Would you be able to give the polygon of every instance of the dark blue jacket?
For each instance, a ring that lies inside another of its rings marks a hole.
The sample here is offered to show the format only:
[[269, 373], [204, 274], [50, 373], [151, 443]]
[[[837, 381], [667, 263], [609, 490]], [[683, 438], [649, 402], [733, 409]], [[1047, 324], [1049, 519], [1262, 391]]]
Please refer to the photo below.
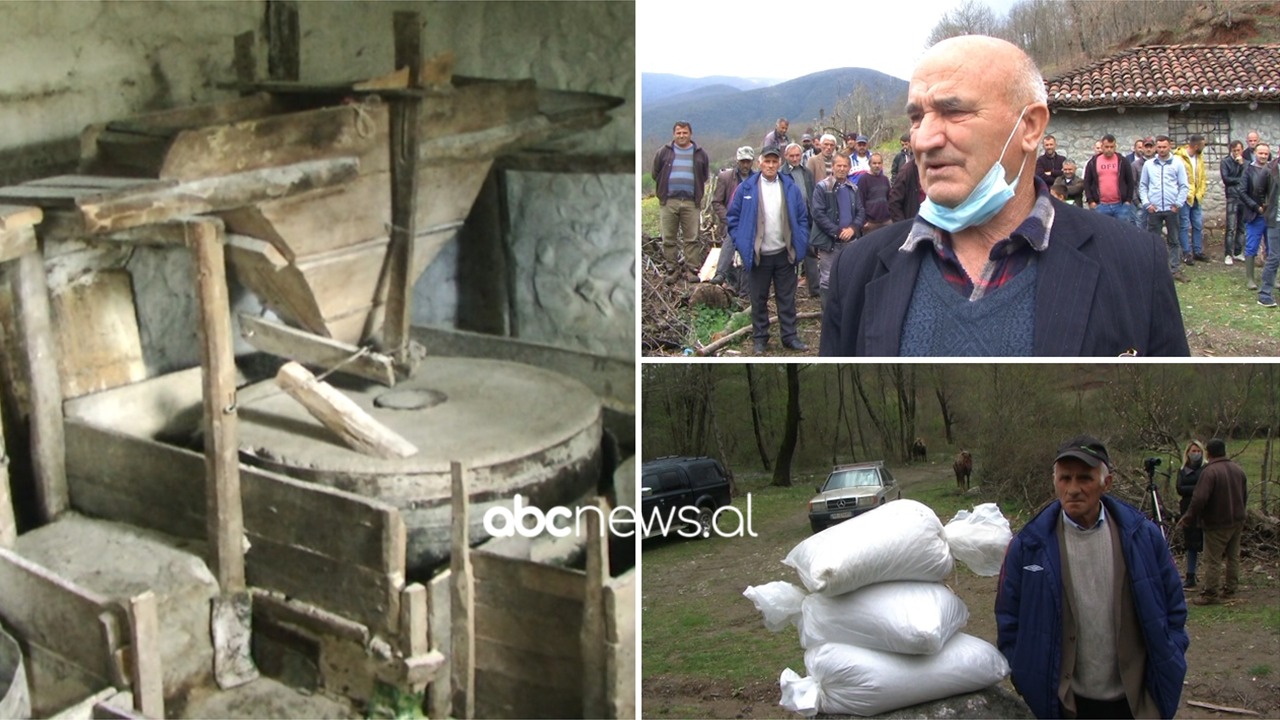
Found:
[[[750, 272], [754, 259], [754, 250], [759, 204], [759, 191], [760, 172], [757, 172], [740, 184], [735, 192], [726, 216], [728, 230], [741, 257], [746, 271]], [[809, 217], [803, 196], [791, 177], [780, 172], [778, 176], [783, 185], [783, 191], [790, 223], [794, 258], [798, 263], [806, 255], [808, 244]]]
[[[1013, 683], [1037, 718], [1063, 717], [1063, 709], [1057, 696], [1062, 652], [1063, 592], [1057, 526], [1061, 516], [1061, 504], [1056, 500], [1027, 524], [1010, 542], [999, 581], [996, 609], [998, 647], [1011, 664]], [[1184, 626], [1187, 614], [1181, 579], [1161, 531], [1131, 505], [1104, 495], [1102, 499], [1109, 522], [1116, 522], [1135, 608], [1147, 650], [1145, 685], [1164, 718], [1172, 718], [1177, 709], [1187, 668], [1184, 654], [1190, 642]]]
[[[1117, 356], [1132, 348], [1141, 356], [1189, 356], [1189, 350], [1165, 245], [1160, 237], [1114, 219], [1054, 200], [1055, 217], [1047, 249], [1038, 256], [1033, 354], [1039, 356]], [[928, 242], [912, 253], [898, 252], [913, 223], [906, 220], [870, 233], [843, 250], [830, 274], [830, 297], [823, 311], [820, 354], [824, 356], [899, 356], [900, 340], [922, 259], [933, 248]]]

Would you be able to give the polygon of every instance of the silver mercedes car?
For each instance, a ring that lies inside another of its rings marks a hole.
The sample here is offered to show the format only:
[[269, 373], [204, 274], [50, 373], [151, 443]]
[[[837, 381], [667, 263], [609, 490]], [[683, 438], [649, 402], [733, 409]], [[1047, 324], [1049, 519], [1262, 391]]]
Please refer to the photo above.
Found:
[[901, 490], [882, 460], [835, 466], [828, 478], [808, 504], [811, 528], [815, 533], [861, 514], [892, 500], [901, 499]]

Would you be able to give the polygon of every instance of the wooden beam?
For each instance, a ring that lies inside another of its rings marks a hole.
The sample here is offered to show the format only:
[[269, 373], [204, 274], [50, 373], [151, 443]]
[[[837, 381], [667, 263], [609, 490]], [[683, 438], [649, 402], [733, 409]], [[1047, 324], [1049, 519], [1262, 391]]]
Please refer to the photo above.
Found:
[[452, 716], [468, 720], [475, 716], [475, 668], [474, 587], [475, 583], [471, 562], [469, 538], [469, 494], [466, 474], [461, 462], [451, 462], [452, 492], [452, 540], [450, 570], [452, 579], [451, 608], [451, 664]]
[[163, 676], [161, 664], [161, 647], [156, 595], [150, 589], [129, 599], [130, 629], [132, 649], [132, 688], [134, 700], [134, 708], [144, 716], [152, 718], [164, 718]]
[[334, 433], [349, 447], [361, 453], [387, 459], [408, 458], [419, 452], [416, 446], [375, 419], [349, 398], [327, 383], [320, 381], [298, 363], [291, 361], [280, 368], [275, 379], [276, 384], [305, 407], [309, 414]]
[[43, 259], [39, 253], [29, 253], [18, 260], [13, 286], [13, 292], [20, 327], [19, 340], [30, 384], [30, 443], [37, 498], [43, 522], [52, 522], [70, 506], [66, 480], [61, 385], [58, 370], [58, 352], [52, 329], [49, 297]]
[[[421, 101], [416, 99], [397, 98], [391, 100], [390, 116], [391, 212], [392, 222], [387, 269], [387, 298], [382, 337], [383, 347], [399, 361], [407, 365], [414, 277], [412, 273], [416, 226], [418, 136]], [[409, 88], [419, 88], [421, 83], [421, 22], [419, 13], [396, 11], [393, 16], [394, 28], [395, 66], [409, 68]]]
[[1224, 712], [1254, 716], [1258, 716], [1259, 713], [1247, 709], [1228, 706], [1224, 706], [1195, 700], [1187, 700], [1189, 706], [1199, 707], [1218, 712]]
[[3, 428], [3, 419], [0, 415], [0, 548], [9, 549], [13, 548], [17, 536], [15, 512], [10, 489], [9, 457], [6, 451]]
[[244, 530], [238, 457], [238, 417], [236, 413], [236, 382], [221, 222], [210, 219], [192, 221], [192, 252], [194, 257], [203, 396], [206, 479], [206, 524], [211, 566], [224, 596], [245, 591]]
[[258, 350], [315, 367], [330, 369], [368, 379], [390, 387], [396, 383], [395, 367], [391, 358], [378, 353], [362, 352], [361, 348], [266, 320], [258, 317], [241, 314], [239, 318], [242, 338]]
[[442, 653], [446, 660], [428, 687], [428, 718], [448, 718], [451, 712], [451, 692], [452, 668], [450, 655], [452, 651], [451, 632], [451, 597], [452, 577], [451, 570], [446, 569], [431, 579], [428, 584], [428, 620], [429, 650]]
[[220, 211], [316, 189], [338, 185], [354, 179], [358, 175], [359, 160], [344, 157], [310, 161], [197, 180], [131, 192], [122, 192], [86, 196], [77, 201], [87, 232], [98, 234], [166, 221], [180, 217]]
[[300, 27], [298, 7], [296, 0], [267, 0], [268, 72], [271, 80], [297, 81], [300, 77]]
[[580, 636], [581, 648], [583, 707], [584, 717], [608, 717], [608, 694], [606, 686], [606, 657], [607, 645], [604, 591], [610, 576], [608, 556], [608, 536], [603, 518], [607, 518], [610, 509], [605, 499], [597, 497], [588, 507], [596, 507], [600, 512], [587, 512], [586, 559], [582, 630]]
[[618, 174], [631, 175], [635, 173], [635, 153], [591, 154], [575, 154], [560, 152], [531, 150], [500, 156], [495, 163], [501, 170], [530, 172], [598, 174]]
[[7, 232], [33, 226], [39, 223], [43, 218], [43, 212], [40, 207], [28, 206], [20, 206], [0, 204], [0, 232]]

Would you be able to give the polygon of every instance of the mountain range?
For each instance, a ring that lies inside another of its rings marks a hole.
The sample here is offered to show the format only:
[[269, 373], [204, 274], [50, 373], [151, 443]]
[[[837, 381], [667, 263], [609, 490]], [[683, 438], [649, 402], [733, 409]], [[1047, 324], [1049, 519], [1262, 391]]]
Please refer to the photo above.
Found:
[[695, 138], [742, 138], [755, 129], [762, 138], [779, 116], [792, 119], [793, 132], [817, 119], [821, 109], [829, 113], [839, 100], [851, 94], [858, 85], [865, 85], [870, 95], [893, 99], [905, 93], [908, 83], [901, 79], [873, 70], [861, 68], [838, 68], [815, 73], [769, 86], [750, 89], [750, 80], [722, 77], [693, 79], [670, 75], [642, 74], [642, 147], [654, 150], [669, 139], [674, 122], [681, 120], [691, 122]]

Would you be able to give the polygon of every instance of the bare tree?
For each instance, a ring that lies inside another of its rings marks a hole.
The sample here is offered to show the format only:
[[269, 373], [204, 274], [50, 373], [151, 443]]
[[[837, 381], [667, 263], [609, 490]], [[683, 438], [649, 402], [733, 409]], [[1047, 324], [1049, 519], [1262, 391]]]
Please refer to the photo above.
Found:
[[788, 487], [792, 486], [791, 473], [792, 459], [796, 448], [800, 418], [800, 401], [799, 364], [790, 363], [786, 365], [787, 391], [788, 399], [784, 432], [773, 473], [772, 486]]
[[748, 363], [744, 365], [747, 377], [753, 427], [757, 447], [764, 471], [771, 471], [771, 463], [764, 439], [763, 432], [760, 405], [760, 395], [753, 369], [754, 364]]
[[928, 37], [926, 42], [929, 47], [948, 38], [970, 34], [993, 35], [999, 34], [1000, 24], [993, 11], [982, 0], [967, 0], [963, 4], [949, 12], [943, 14]]
[[938, 401], [941, 416], [944, 426], [945, 440], [948, 445], [955, 445], [954, 430], [956, 420], [953, 402], [955, 391], [948, 376], [947, 369], [950, 365], [944, 364], [934, 364], [932, 368], [933, 385], [934, 393]]

